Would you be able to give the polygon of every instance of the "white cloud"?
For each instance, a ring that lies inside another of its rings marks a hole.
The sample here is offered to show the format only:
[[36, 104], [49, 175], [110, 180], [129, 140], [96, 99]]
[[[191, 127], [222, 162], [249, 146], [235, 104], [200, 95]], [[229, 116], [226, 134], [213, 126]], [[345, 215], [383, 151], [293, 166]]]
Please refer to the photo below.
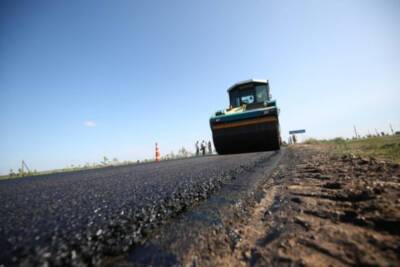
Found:
[[92, 121], [88, 120], [90, 121], [85, 121], [84, 124], [84, 126], [89, 127], [91, 128], [96, 127], [96, 123], [93, 121]]

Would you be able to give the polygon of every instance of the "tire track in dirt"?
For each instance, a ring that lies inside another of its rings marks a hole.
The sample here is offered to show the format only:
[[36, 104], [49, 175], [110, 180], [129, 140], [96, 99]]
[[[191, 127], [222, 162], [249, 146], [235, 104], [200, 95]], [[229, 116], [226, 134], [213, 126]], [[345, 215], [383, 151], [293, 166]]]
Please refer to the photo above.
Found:
[[242, 237], [238, 243], [237, 243], [233, 252], [231, 255], [227, 255], [219, 260], [217, 263], [220, 266], [246, 266], [248, 261], [251, 261], [252, 258], [256, 257], [254, 249], [255, 244], [260, 241], [259, 240], [265, 233], [265, 223], [263, 220], [265, 214], [273, 205], [275, 196], [279, 186], [275, 185], [271, 185], [263, 189], [264, 196], [260, 202], [255, 205], [253, 212], [251, 216], [245, 224], [239, 225], [235, 232]]

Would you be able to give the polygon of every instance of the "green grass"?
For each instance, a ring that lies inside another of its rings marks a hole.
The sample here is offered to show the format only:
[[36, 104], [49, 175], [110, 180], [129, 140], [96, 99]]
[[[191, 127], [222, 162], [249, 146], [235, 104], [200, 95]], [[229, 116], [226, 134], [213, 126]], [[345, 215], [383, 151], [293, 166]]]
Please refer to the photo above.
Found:
[[396, 136], [391, 136], [371, 137], [362, 139], [350, 140], [346, 140], [342, 138], [337, 138], [330, 140], [325, 140], [309, 139], [304, 143], [309, 144], [317, 144], [326, 145], [330, 147], [334, 152], [343, 153], [351, 153], [362, 156], [371, 156], [380, 159], [386, 160], [390, 160], [395, 162], [400, 163], [400, 135], [394, 135]]

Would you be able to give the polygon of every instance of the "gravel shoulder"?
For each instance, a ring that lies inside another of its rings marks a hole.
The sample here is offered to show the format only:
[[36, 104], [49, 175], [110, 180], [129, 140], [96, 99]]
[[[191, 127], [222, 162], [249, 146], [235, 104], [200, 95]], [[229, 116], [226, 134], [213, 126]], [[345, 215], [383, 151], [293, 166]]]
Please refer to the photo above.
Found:
[[322, 147], [299, 146], [288, 150], [287, 157], [278, 168], [264, 188], [265, 196], [255, 207], [248, 219], [239, 222], [236, 230], [242, 238], [231, 252], [222, 257], [216, 257], [218, 264], [228, 266], [300, 265], [315, 266], [398, 266], [400, 262], [400, 167], [396, 164], [348, 155], [340, 156], [332, 156]]
[[[192, 214], [204, 214], [194, 219], [187, 215], [181, 216], [179, 220], [161, 230], [141, 246], [132, 251], [129, 255], [117, 261], [111, 261], [113, 266], [118, 262], [120, 266], [294, 266], [398, 266], [400, 261], [400, 168], [398, 164], [350, 155], [339, 156], [331, 154], [322, 146], [309, 146], [289, 147], [279, 164], [273, 171], [259, 172], [254, 174], [259, 181], [250, 186], [239, 195], [221, 193], [222, 203], [215, 205], [207, 201], [193, 210]], [[226, 201], [228, 195], [232, 195], [232, 202]]]

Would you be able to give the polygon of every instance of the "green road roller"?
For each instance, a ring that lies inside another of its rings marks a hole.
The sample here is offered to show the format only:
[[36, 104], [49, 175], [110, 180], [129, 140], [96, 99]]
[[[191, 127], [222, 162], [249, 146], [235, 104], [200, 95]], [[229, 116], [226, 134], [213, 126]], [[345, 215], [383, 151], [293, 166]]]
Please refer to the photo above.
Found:
[[278, 117], [280, 109], [277, 108], [276, 101], [271, 99], [269, 84], [268, 80], [259, 80], [251, 79], [234, 84], [228, 90], [230, 105], [228, 109], [217, 111], [210, 119], [210, 124], [215, 148], [218, 154], [227, 154], [279, 150], [281, 143], [279, 121]]

